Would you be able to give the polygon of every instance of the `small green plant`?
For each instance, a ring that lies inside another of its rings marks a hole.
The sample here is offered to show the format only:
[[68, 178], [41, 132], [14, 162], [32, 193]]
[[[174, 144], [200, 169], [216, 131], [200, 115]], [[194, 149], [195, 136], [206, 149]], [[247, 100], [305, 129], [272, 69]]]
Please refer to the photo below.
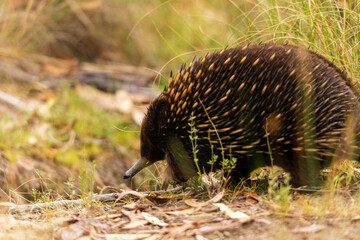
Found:
[[193, 112], [192, 111], [190, 118], [190, 122], [188, 123], [191, 129], [190, 131], [190, 135], [189, 137], [191, 141], [193, 154], [193, 159], [197, 168], [198, 174], [200, 177], [201, 175], [201, 170], [198, 163], [197, 152], [198, 154], [197, 143], [198, 137], [196, 134], [198, 131], [195, 126], [195, 117]]
[[230, 179], [230, 175], [235, 165], [237, 160], [233, 157], [225, 158], [224, 148], [223, 147], [220, 136], [217, 130], [215, 125], [212, 121], [207, 112], [202, 102], [201, 103], [203, 106], [205, 112], [211, 124], [214, 129], [222, 150], [221, 152], [222, 156], [222, 170], [219, 175], [218, 172], [214, 172], [214, 166], [218, 159], [218, 155], [215, 154], [214, 150], [214, 146], [211, 141], [210, 131], [208, 134], [208, 138], [210, 145], [211, 155], [211, 159], [206, 163], [210, 165], [210, 172], [206, 174], [205, 168], [201, 169], [198, 163], [199, 160], [197, 156], [198, 151], [197, 139], [198, 141], [197, 131], [195, 124], [195, 117], [192, 111], [189, 121], [190, 131], [190, 138], [192, 146], [193, 159], [197, 169], [198, 177], [191, 179], [190, 184], [198, 193], [207, 190], [209, 196], [211, 196], [215, 193], [226, 187]]
[[38, 201], [38, 195], [39, 193], [37, 189], [33, 188], [32, 191], [32, 196], [34, 203], [37, 203]]
[[345, 161], [334, 163], [333, 166], [327, 171], [329, 171], [327, 180], [326, 187], [329, 191], [331, 196], [333, 197], [338, 190], [346, 190], [344, 191], [352, 190], [352, 188], [357, 181], [358, 180], [356, 176], [356, 162], [354, 162], [347, 160], [343, 160]]
[[251, 189], [247, 186], [246, 185], [246, 179], [242, 178], [244, 179], [240, 179], [239, 181], [234, 187], [231, 194], [230, 193], [229, 197], [231, 200], [235, 198], [236, 196], [245, 191], [248, 192], [253, 192], [254, 190], [255, 189]]
[[208, 139], [210, 144], [211, 152], [211, 158], [207, 163], [211, 166], [210, 168], [210, 172], [213, 172], [213, 169], [214, 165], [218, 159], [218, 154], [217, 156], [214, 152], [214, 146], [211, 141], [210, 132], [210, 130], [208, 134]]
[[292, 198], [290, 180], [290, 175], [286, 173], [287, 174], [276, 174], [272, 171], [273, 172], [271, 175], [269, 179], [268, 194], [269, 199], [270, 199], [279, 205], [281, 210], [285, 210], [288, 208], [291, 198]]
[[88, 171], [85, 167], [85, 169], [82, 169], [80, 172], [79, 178], [80, 184], [81, 197], [84, 198], [86, 197], [88, 192], [89, 192], [89, 183], [88, 176]]
[[197, 196], [204, 196], [207, 191], [206, 191], [208, 188], [207, 189], [206, 185], [203, 180], [202, 176], [199, 176], [191, 178], [187, 181], [186, 185], [190, 186], [194, 192]]
[[36, 169], [35, 173], [38, 175], [41, 189], [41, 191], [35, 188], [32, 189], [32, 196], [34, 200], [35, 203], [42, 203], [49, 202], [51, 201], [50, 196], [50, 192], [47, 188], [45, 192], [44, 182], [43, 184], [43, 179], [38, 171]]
[[189, 136], [192, 145], [193, 159], [197, 169], [198, 177], [194, 178], [190, 181], [192, 186], [195, 188], [197, 192], [201, 192], [207, 190], [209, 196], [211, 196], [215, 193], [226, 187], [230, 179], [230, 175], [237, 161], [236, 158], [232, 157], [230, 153], [230, 158], [225, 158], [225, 153], [220, 136], [206, 109], [201, 101], [200, 102], [211, 124], [215, 131], [215, 133], [221, 148], [222, 162], [221, 161], [222, 171], [214, 172], [214, 166], [218, 159], [218, 155], [215, 154], [214, 150], [214, 146], [211, 140], [210, 131], [208, 134], [208, 138], [210, 146], [211, 155], [211, 159], [206, 163], [210, 165], [210, 169], [209, 173], [206, 173], [205, 168], [201, 169], [198, 163], [199, 160], [197, 156], [198, 151], [197, 139], [198, 141], [197, 131], [195, 124], [195, 117], [193, 112], [191, 113], [189, 125], [191, 129], [190, 130], [190, 136]]
[[223, 180], [225, 183], [229, 178], [233, 168], [235, 167], [237, 160], [237, 159], [231, 156], [229, 157], [231, 158], [225, 158], [223, 161], [223, 169], [224, 173]]
[[[223, 158], [222, 164], [223, 170], [223, 175], [222, 180], [226, 183], [229, 178], [232, 170], [235, 166], [237, 161], [237, 159], [231, 156], [231, 152], [229, 158]], [[211, 166], [210, 168], [210, 172], [213, 172], [213, 169], [214, 165], [218, 159], [218, 154], [217, 156], [214, 152], [214, 146], [211, 141], [210, 131], [208, 134], [208, 138], [210, 146], [211, 154], [211, 158], [207, 163]], [[216, 132], [217, 132], [215, 125], [212, 126], [214, 127]]]
[[154, 176], [151, 176], [146, 179], [146, 185], [150, 192], [151, 191], [157, 191], [163, 188], [167, 188], [168, 184], [165, 179], [162, 183], [161, 180], [159, 177], [155, 177], [154, 174], [150, 174]]
[[[230, 159], [226, 158], [225, 157], [225, 151], [222, 142], [222, 140], [217, 130], [216, 126], [211, 119], [202, 101], [200, 101], [201, 104], [209, 121], [215, 132], [220, 145], [222, 158], [222, 162], [223, 178], [222, 177], [223, 184], [221, 185], [225, 186], [227, 183], [229, 179], [232, 170], [236, 164], [236, 158], [233, 158], [230, 153]], [[216, 161], [218, 157], [214, 155], [213, 145], [212, 145], [210, 140], [211, 151], [212, 155], [211, 157], [210, 164], [212, 164], [212, 168], [213, 166], [213, 165]], [[210, 139], [210, 135], [209, 138]]]
[[44, 203], [49, 202], [51, 201], [50, 196], [50, 192], [45, 192], [41, 191], [41, 193], [38, 189], [34, 188], [32, 190], [32, 194], [33, 202], [36, 203]]
[[67, 187], [68, 185], [68, 189], [69, 193], [68, 194], [70, 199], [74, 199], [76, 193], [74, 187], [74, 178], [70, 177], [66, 183]]
[[270, 199], [276, 203], [279, 204], [281, 210], [285, 210], [288, 208], [291, 198], [291, 188], [290, 181], [291, 179], [289, 174], [287, 172], [283, 177], [283, 175], [282, 171], [276, 171], [274, 165], [274, 159], [272, 155], [272, 152], [269, 139], [269, 134], [266, 128], [265, 128], [267, 143], [268, 150], [271, 163], [271, 167], [269, 176], [268, 181], [268, 195], [269, 199]]
[[95, 179], [96, 163], [96, 162], [94, 159], [92, 162], [92, 165], [90, 179], [90, 193], [92, 197], [94, 193]]
[[95, 175], [96, 162], [94, 161], [92, 161], [92, 165], [90, 173], [89, 173], [87, 168], [81, 170], [79, 178], [80, 183], [81, 197], [85, 199], [87, 197], [91, 199], [94, 193]]

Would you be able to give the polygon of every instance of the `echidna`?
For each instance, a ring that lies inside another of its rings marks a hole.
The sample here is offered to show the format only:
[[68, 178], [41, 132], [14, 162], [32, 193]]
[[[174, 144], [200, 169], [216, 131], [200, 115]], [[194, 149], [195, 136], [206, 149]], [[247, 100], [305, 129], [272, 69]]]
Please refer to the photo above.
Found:
[[[183, 66], [175, 76], [170, 76], [167, 88], [151, 103], [141, 126], [141, 159], [125, 173], [124, 179], [131, 177], [147, 166], [165, 158], [175, 180], [184, 181], [196, 174], [191, 141], [189, 119], [193, 116], [198, 139], [197, 145], [200, 170], [210, 171], [211, 147], [217, 156], [233, 157], [238, 159], [232, 173], [233, 178], [246, 177], [253, 169], [270, 164], [270, 149], [275, 164], [290, 172], [293, 185], [312, 184], [318, 171], [328, 165], [333, 158], [350, 158], [357, 160], [357, 153], [359, 125], [359, 108], [358, 93], [344, 73], [323, 57], [311, 51], [289, 45], [261, 44], [227, 49], [208, 55], [193, 62], [187, 67]], [[220, 157], [213, 168], [219, 170], [222, 166]]]

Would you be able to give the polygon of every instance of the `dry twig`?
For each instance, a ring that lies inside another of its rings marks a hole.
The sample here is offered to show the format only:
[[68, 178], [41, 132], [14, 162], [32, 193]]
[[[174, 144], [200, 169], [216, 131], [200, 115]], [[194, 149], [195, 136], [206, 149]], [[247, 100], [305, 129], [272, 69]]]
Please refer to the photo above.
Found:
[[177, 192], [183, 189], [183, 187], [179, 187], [165, 191], [143, 192], [138, 192], [131, 190], [124, 190], [120, 193], [100, 194], [95, 194], [91, 197], [81, 199], [73, 200], [62, 200], [50, 202], [42, 203], [30, 204], [18, 205], [9, 207], [8, 211], [13, 214], [19, 212], [36, 212], [43, 209], [47, 208], [64, 207], [72, 207], [82, 205], [88, 201], [96, 201], [100, 202], [113, 201], [118, 201], [130, 195], [133, 197], [140, 199], [157, 195], [168, 193], [172, 193]]

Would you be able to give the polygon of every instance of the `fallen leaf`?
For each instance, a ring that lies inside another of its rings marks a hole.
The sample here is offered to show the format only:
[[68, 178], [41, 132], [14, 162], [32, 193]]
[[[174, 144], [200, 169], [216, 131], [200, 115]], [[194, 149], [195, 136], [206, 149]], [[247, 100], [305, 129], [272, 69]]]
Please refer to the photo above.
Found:
[[188, 205], [192, 207], [200, 208], [205, 206], [209, 204], [210, 203], [215, 203], [220, 201], [223, 197], [225, 193], [225, 192], [224, 188], [221, 192], [217, 193], [214, 197], [209, 200], [205, 202], [201, 202], [196, 199], [186, 199], [185, 202]]
[[256, 204], [258, 201], [252, 198], [246, 198], [246, 203], [252, 204]]
[[270, 225], [272, 222], [266, 219], [262, 218], [261, 219], [257, 219], [255, 220], [256, 222], [268, 225]]
[[78, 240], [92, 240], [93, 238], [89, 236], [82, 236], [82, 237], [75, 239]]
[[191, 223], [186, 223], [182, 225], [173, 227], [166, 229], [168, 230], [170, 235], [174, 238], [177, 236], [181, 236], [184, 237], [184, 234], [187, 230], [196, 228], [198, 227], [196, 223], [194, 222], [189, 222]]
[[245, 192], [244, 195], [245, 197], [246, 195], [246, 202], [249, 203], [253, 204], [259, 202], [259, 196], [255, 193], [249, 193]]
[[136, 228], [140, 226], [142, 226], [148, 223], [148, 221], [144, 219], [143, 218], [143, 217], [138, 215], [134, 212], [122, 210], [121, 212], [125, 215], [130, 219], [130, 222], [126, 224], [121, 228], [125, 229], [129, 229]]
[[184, 203], [192, 207], [202, 207], [208, 205], [209, 203], [208, 201], [204, 202], [197, 201], [197, 199], [187, 199], [183, 202], [186, 202]]
[[210, 205], [206, 206], [207, 207], [201, 209], [202, 212], [207, 213], [214, 212], [218, 211], [218, 207], [217, 207], [213, 205]]
[[237, 222], [235, 223], [225, 224], [221, 225], [209, 226], [205, 226], [195, 230], [196, 235], [205, 234], [211, 233], [217, 231], [224, 231], [230, 229], [235, 228], [239, 226], [239, 223]]
[[137, 208], [138, 204], [134, 202], [131, 203], [123, 206], [123, 208], [124, 208], [128, 210], [135, 210]]
[[314, 224], [309, 226], [303, 227], [302, 227], [291, 230], [292, 233], [313, 233], [318, 232], [324, 229], [326, 229], [326, 227], [327, 226]]
[[142, 233], [144, 234], [106, 234], [105, 237], [106, 240], [134, 240], [143, 239], [147, 238], [151, 236], [151, 234], [146, 234]]
[[203, 236], [198, 234], [197, 234], [195, 236], [196, 240], [206, 240], [208, 239]]
[[225, 189], [224, 189], [216, 195], [211, 199], [207, 202], [215, 203], [219, 202], [223, 197], [225, 193]]
[[212, 204], [220, 208], [220, 211], [224, 212], [227, 216], [233, 219], [237, 219], [242, 223], [246, 222], [250, 220], [250, 216], [244, 213], [239, 211], [235, 212], [228, 208], [225, 204], [221, 203], [214, 203]]
[[169, 215], [173, 215], [177, 216], [180, 215], [193, 214], [195, 211], [195, 209], [191, 208], [187, 208], [189, 209], [179, 210], [181, 211], [177, 210], [173, 210], [175, 211], [169, 210], [163, 212]]
[[63, 229], [61, 233], [61, 239], [64, 240], [73, 240], [78, 238], [82, 236], [87, 233], [88, 233], [87, 224], [83, 221], [79, 221]]
[[156, 217], [151, 215], [151, 214], [145, 212], [141, 212], [141, 215], [150, 223], [154, 225], [162, 226], [165, 227], [163, 226], [168, 226], [168, 224], [162, 221]]
[[[91, 227], [92, 225], [91, 232], [92, 233], [100, 234], [104, 234], [109, 233], [110, 229], [110, 226], [107, 224], [103, 223], [96, 219], [95, 219], [91, 221]], [[93, 234], [89, 234], [91, 235]]]
[[139, 192], [132, 190], [125, 190], [121, 193], [125, 196], [123, 197], [130, 195], [132, 195], [141, 199], [144, 199], [147, 195], [144, 193]]

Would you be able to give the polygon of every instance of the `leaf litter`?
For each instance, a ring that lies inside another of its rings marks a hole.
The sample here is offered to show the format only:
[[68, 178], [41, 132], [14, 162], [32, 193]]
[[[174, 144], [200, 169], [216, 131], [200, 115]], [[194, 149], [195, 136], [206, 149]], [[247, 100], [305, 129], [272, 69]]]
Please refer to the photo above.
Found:
[[[173, 197], [177, 194], [159, 193], [145, 193], [126, 191], [121, 196], [126, 196], [110, 202], [93, 201], [88, 206], [73, 205], [64, 210], [65, 206], [61, 204], [55, 208], [46, 208], [41, 211], [31, 212], [14, 212], [0, 219], [3, 224], [3, 232], [9, 236], [21, 226], [37, 236], [39, 226], [46, 226], [44, 234], [52, 237], [47, 239], [61, 239], [65, 240], [82, 239], [108, 239], [112, 240], [135, 239], [230, 239], [236, 236], [245, 239], [302, 239], [312, 235], [320, 236], [319, 240], [328, 231], [333, 231], [336, 237], [346, 228], [352, 229], [351, 236], [359, 233], [359, 222], [356, 217], [347, 222], [343, 220], [335, 220], [335, 228], [333, 222], [320, 222], [313, 218], [299, 218], [295, 213], [290, 212], [280, 217], [265, 204], [262, 196], [253, 195], [252, 199], [258, 199], [254, 202], [249, 202], [247, 194], [231, 199], [222, 191], [207, 200], [190, 194], [184, 199]], [[167, 198], [166, 202], [154, 200], [158, 198], [162, 199]], [[4, 205], [3, 208], [14, 207]], [[146, 197], [151, 196], [151, 201]], [[333, 239], [342, 239], [342, 238], [329, 238]]]

